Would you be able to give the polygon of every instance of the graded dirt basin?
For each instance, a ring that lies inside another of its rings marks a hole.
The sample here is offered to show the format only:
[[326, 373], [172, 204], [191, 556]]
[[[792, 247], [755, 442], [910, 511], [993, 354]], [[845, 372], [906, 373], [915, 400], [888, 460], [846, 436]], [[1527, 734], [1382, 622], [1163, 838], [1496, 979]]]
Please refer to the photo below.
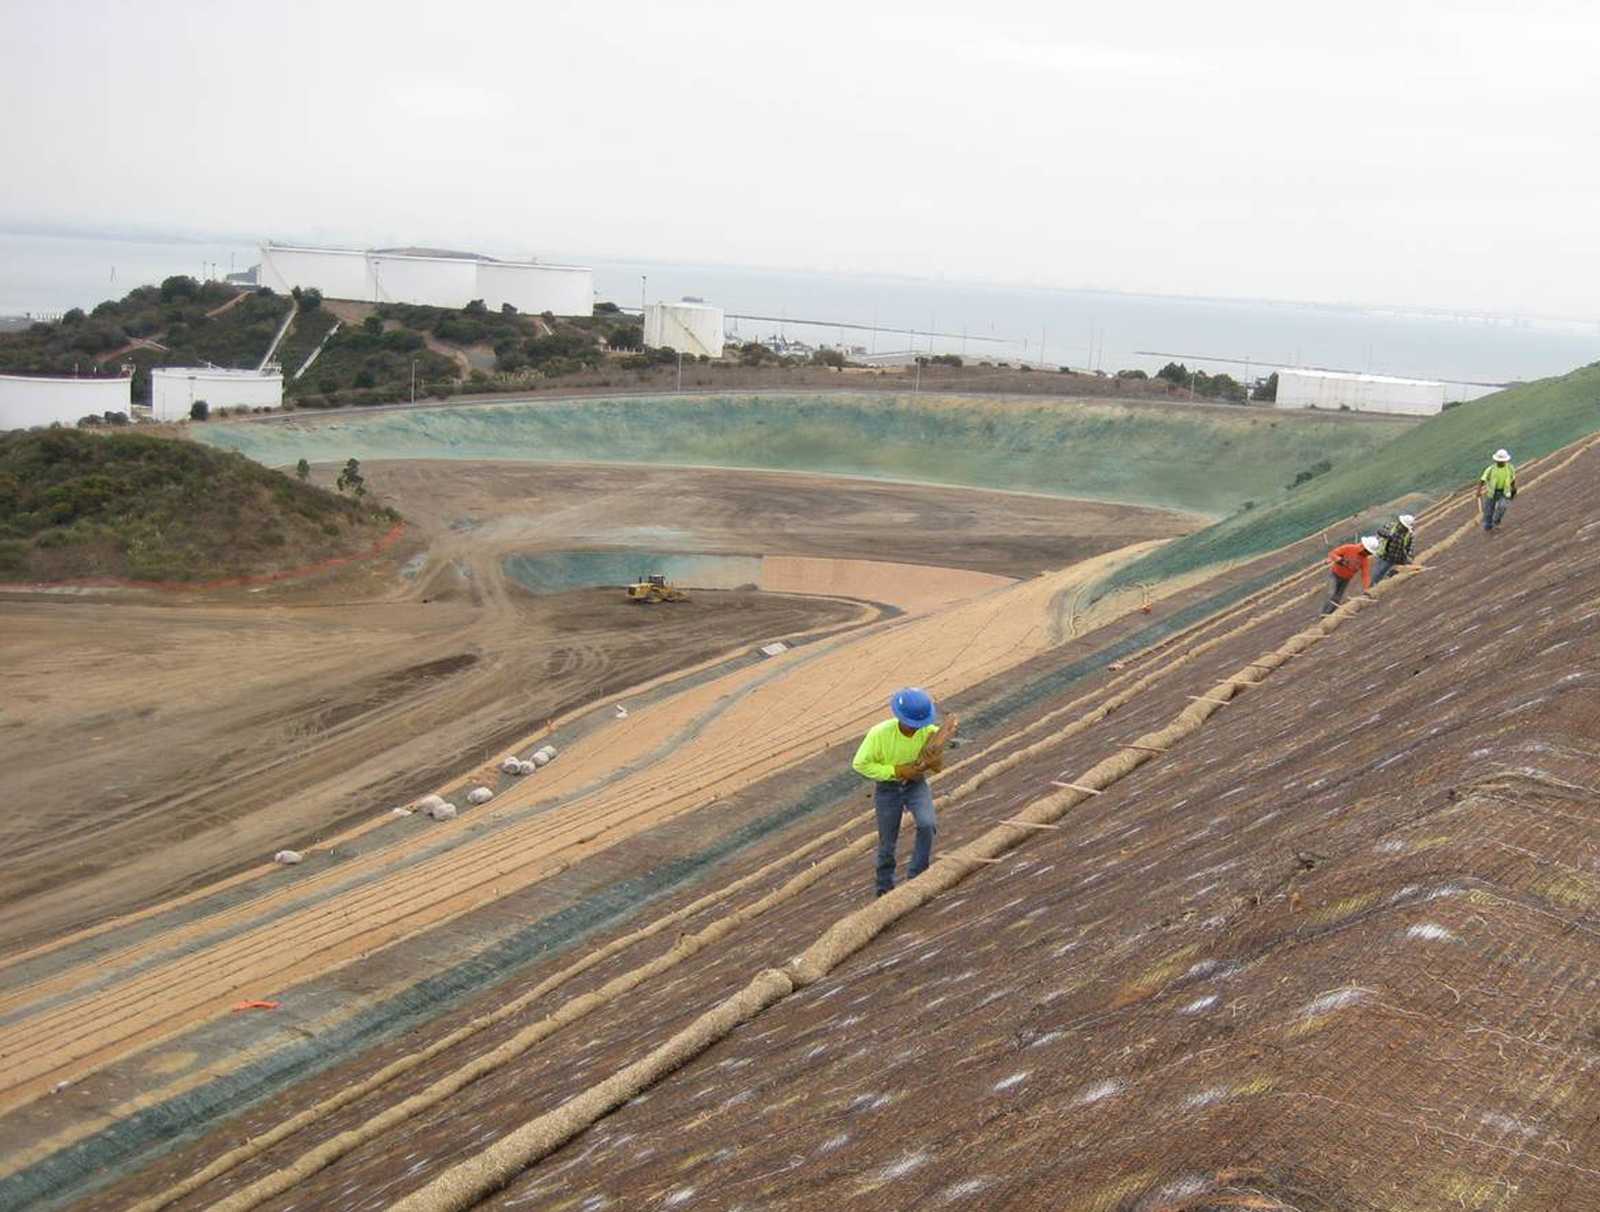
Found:
[[[6, 639], [7, 709], [0, 740], [8, 802], [36, 806], [0, 861], [5, 903], [0, 948], [14, 950], [261, 861], [283, 846], [304, 846], [434, 788], [557, 718], [672, 673], [749, 651], [756, 645], [855, 627], [888, 612], [929, 610], [1127, 543], [1170, 536], [1193, 525], [1184, 515], [1010, 494], [949, 490], [787, 474], [422, 462], [367, 464], [368, 482], [408, 517], [407, 540], [389, 557], [304, 583], [223, 592], [14, 595], [0, 602]], [[822, 559], [772, 560], [764, 591], [695, 592], [692, 604], [656, 609], [627, 604], [615, 587], [532, 594], [509, 581], [501, 564], [512, 554], [591, 548], [777, 554]]]
[[[799, 620], [783, 649], [745, 638], [644, 686], [584, 695], [548, 725], [467, 698], [506, 738], [453, 764], [408, 731], [384, 758], [392, 770], [432, 752], [457, 819], [435, 822], [372, 805], [292, 868], [256, 867], [87, 929], [57, 930], [0, 960], [0, 1208], [454, 1210], [1015, 1208], [1107, 1212], [1536, 1212], [1600, 1208], [1600, 1038], [1593, 1013], [1600, 960], [1600, 763], [1595, 670], [1600, 663], [1599, 446], [1583, 444], [1527, 466], [1506, 533], [1478, 531], [1469, 493], [1419, 508], [1421, 563], [1323, 619], [1323, 545], [1318, 537], [1198, 580], [1082, 607], [1093, 584], [1187, 520], [1034, 498], [874, 484], [779, 477], [798, 494], [752, 543], [741, 519], [762, 514], [764, 475], [579, 468], [437, 465], [370, 465], [371, 481], [417, 497], [418, 548], [364, 573], [374, 586], [411, 569], [386, 606], [454, 603], [464, 637], [479, 616], [557, 646], [534, 612], [568, 598], [602, 530], [619, 551], [668, 550], [801, 589], [828, 588], [845, 615]], [[848, 757], [900, 681], [922, 682], [963, 719], [948, 769], [934, 781], [941, 831], [930, 871], [873, 900], [871, 807]], [[502, 574], [508, 556], [528, 555], [555, 593], [524, 592]], [[527, 779], [495, 773], [503, 755], [529, 756], [550, 739], [556, 758]], [[278, 610], [327, 611], [325, 586], [284, 591]], [[1012, 534], [1028, 554], [978, 560]]]

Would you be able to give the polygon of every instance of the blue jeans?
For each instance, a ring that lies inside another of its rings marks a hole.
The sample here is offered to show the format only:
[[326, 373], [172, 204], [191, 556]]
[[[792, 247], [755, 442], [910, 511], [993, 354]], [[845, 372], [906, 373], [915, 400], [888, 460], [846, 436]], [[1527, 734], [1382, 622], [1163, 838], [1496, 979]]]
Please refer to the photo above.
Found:
[[926, 870], [930, 862], [937, 825], [931, 790], [926, 779], [907, 782], [891, 780], [877, 782], [874, 800], [879, 840], [876, 871], [876, 890], [880, 896], [895, 887], [896, 849], [903, 813], [909, 810], [916, 826], [916, 838], [907, 874], [909, 880]]
[[1334, 574], [1330, 574], [1332, 582], [1329, 599], [1323, 604], [1322, 615], [1331, 614], [1336, 610], [1350, 586], [1352, 578], [1341, 578]]
[[1483, 528], [1490, 531], [1502, 523], [1509, 502], [1509, 498], [1498, 493], [1488, 493], [1482, 499]]

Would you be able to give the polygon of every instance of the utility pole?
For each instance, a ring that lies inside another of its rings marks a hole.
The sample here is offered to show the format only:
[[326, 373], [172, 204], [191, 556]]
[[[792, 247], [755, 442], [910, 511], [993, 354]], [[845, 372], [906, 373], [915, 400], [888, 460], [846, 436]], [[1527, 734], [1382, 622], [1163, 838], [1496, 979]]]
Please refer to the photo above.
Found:
[[682, 387], [683, 352], [680, 349], [677, 353], [677, 392], [681, 395]]
[[416, 402], [416, 367], [417, 363], [415, 357], [411, 361], [411, 404], [414, 406]]

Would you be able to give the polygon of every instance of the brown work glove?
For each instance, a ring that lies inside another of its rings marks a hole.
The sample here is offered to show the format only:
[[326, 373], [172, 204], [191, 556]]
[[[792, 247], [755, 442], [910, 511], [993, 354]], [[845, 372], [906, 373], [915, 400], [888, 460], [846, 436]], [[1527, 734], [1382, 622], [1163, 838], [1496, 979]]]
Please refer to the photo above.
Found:
[[925, 771], [931, 773], [939, 773], [943, 771], [946, 744], [957, 732], [959, 725], [959, 717], [950, 716], [924, 748], [916, 764]]
[[923, 777], [924, 771], [920, 763], [908, 763], [895, 766], [894, 771], [896, 779], [903, 781], [917, 781]]

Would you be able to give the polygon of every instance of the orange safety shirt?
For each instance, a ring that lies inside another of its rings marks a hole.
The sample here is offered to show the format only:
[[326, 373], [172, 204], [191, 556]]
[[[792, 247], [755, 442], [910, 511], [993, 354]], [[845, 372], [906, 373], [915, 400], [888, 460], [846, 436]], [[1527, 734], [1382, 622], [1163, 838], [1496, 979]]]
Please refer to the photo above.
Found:
[[1331, 550], [1328, 557], [1333, 574], [1340, 579], [1347, 581], [1354, 577], [1359, 570], [1362, 577], [1364, 589], [1371, 589], [1371, 570], [1370, 557], [1364, 545], [1358, 542], [1341, 545]]

